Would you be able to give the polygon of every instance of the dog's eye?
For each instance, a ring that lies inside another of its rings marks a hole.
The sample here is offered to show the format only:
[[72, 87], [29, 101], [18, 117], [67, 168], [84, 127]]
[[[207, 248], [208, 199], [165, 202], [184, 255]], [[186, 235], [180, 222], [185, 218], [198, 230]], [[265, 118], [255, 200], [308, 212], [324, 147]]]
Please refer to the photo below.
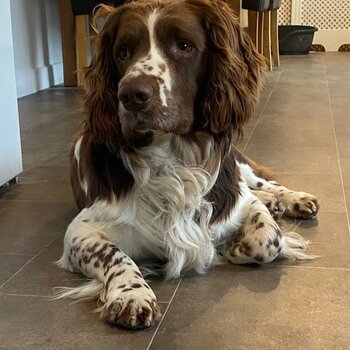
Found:
[[129, 58], [130, 54], [128, 49], [126, 47], [122, 47], [118, 50], [117, 55], [117, 57], [121, 60], [125, 60]]
[[179, 41], [177, 44], [177, 48], [181, 51], [186, 53], [190, 53], [193, 49], [193, 48], [190, 43], [189, 43], [185, 41]]

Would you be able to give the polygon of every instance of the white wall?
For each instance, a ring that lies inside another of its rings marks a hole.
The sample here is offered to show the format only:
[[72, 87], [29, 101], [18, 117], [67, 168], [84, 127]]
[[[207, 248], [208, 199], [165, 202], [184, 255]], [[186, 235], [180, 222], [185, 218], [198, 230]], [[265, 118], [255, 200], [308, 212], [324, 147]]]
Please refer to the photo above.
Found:
[[21, 147], [17, 104], [15, 74], [11, 22], [10, 7], [9, 0], [0, 0], [0, 89], [0, 177], [0, 185], [4, 184], [22, 171]]
[[17, 97], [21, 97], [63, 82], [63, 75], [62, 54], [60, 30], [59, 0], [10, 0], [14, 49], [17, 93]]

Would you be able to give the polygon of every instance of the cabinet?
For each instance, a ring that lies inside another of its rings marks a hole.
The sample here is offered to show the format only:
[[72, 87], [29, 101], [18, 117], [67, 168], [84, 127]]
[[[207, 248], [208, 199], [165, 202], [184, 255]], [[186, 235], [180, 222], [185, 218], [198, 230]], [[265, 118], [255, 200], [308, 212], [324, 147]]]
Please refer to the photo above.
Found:
[[14, 178], [22, 171], [22, 161], [20, 135], [17, 99], [13, 48], [11, 23], [10, 4], [9, 0], [2, 0], [0, 3], [0, 186]]

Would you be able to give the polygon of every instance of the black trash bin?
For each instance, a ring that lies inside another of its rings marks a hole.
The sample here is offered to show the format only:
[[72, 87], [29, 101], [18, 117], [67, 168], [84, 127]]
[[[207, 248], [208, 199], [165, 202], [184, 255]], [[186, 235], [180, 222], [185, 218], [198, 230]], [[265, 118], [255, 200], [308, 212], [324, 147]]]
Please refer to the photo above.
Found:
[[308, 54], [310, 50], [313, 40], [314, 34], [318, 29], [315, 27], [309, 26], [293, 25], [289, 25], [285, 26], [281, 25], [278, 29], [279, 35], [279, 51], [281, 55], [295, 55]]

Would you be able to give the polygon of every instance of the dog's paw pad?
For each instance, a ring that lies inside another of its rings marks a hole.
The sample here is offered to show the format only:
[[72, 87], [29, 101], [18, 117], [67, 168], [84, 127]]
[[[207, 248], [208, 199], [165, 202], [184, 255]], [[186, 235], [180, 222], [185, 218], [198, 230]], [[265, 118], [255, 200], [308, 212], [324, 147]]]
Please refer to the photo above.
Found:
[[297, 192], [292, 195], [290, 204], [287, 207], [286, 214], [291, 217], [303, 219], [311, 219], [315, 218], [318, 213], [320, 206], [317, 199], [313, 196], [302, 192]]
[[277, 197], [275, 200], [265, 203], [265, 205], [269, 211], [272, 217], [276, 220], [280, 219], [285, 211], [285, 207], [283, 203], [283, 202], [277, 200]]
[[101, 318], [114, 324], [128, 328], [138, 329], [152, 326], [158, 322], [161, 316], [160, 310], [155, 300], [141, 298], [130, 293], [129, 295], [118, 298], [112, 302], [106, 303], [102, 309]]

